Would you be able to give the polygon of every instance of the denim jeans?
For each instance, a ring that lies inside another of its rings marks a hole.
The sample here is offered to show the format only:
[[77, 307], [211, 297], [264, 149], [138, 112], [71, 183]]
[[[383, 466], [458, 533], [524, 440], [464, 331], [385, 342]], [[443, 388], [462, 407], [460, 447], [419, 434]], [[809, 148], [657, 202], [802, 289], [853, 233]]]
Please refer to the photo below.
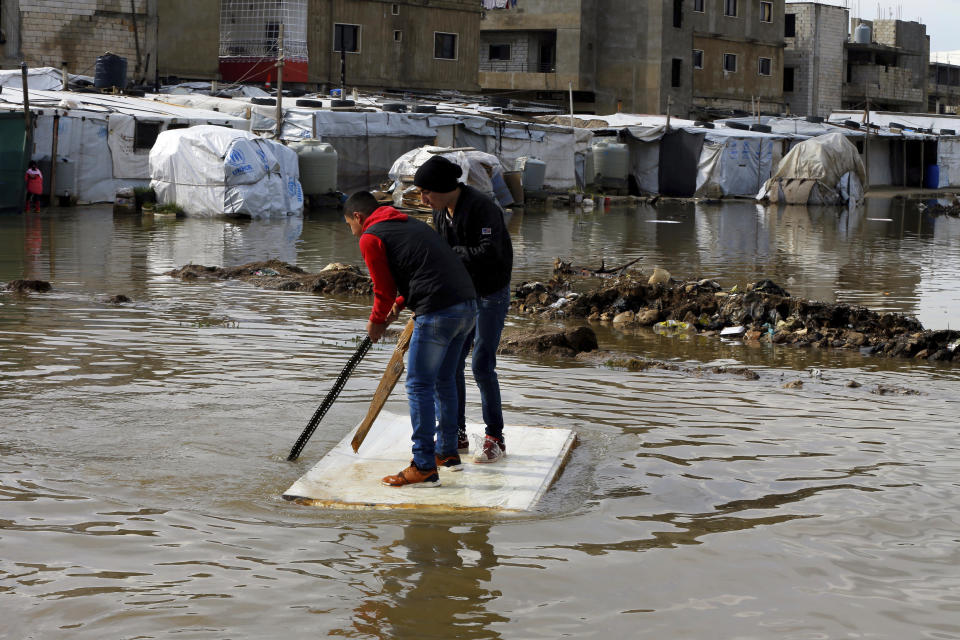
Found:
[[[406, 388], [413, 431], [413, 462], [419, 469], [435, 468], [434, 453], [451, 454], [457, 451], [457, 394], [455, 376], [458, 360], [465, 341], [474, 328], [477, 311], [476, 301], [470, 300], [433, 312], [416, 316], [414, 329], [409, 346], [406, 382]], [[439, 431], [435, 447], [434, 441], [435, 431]], [[439, 429], [435, 424], [439, 416]]]
[[502, 439], [503, 420], [500, 389], [496, 370], [496, 355], [510, 300], [510, 288], [508, 286], [496, 292], [478, 298], [478, 312], [475, 330], [464, 344], [459, 360], [456, 375], [458, 402], [458, 428], [465, 429], [465, 361], [472, 348], [473, 352], [472, 367], [473, 375], [480, 391], [483, 420], [486, 426], [485, 434]]

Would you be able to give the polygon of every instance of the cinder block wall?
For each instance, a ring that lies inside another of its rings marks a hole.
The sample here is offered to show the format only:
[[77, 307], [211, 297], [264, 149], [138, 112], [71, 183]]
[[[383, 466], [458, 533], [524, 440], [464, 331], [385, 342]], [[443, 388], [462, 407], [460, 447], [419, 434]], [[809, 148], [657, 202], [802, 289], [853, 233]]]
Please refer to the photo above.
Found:
[[58, 67], [66, 61], [70, 72], [93, 76], [97, 57], [108, 51], [128, 59], [128, 78], [133, 79], [137, 60], [133, 23], [136, 21], [142, 60], [146, 65], [147, 0], [135, 0], [136, 20], [132, 14], [130, 0], [33, 0], [21, 3], [20, 20], [21, 51], [25, 60], [30, 67], [49, 66]]
[[848, 10], [844, 8], [813, 3], [787, 4], [787, 11], [796, 15], [796, 37], [786, 39], [785, 66], [795, 68], [794, 92], [784, 92], [784, 98], [793, 114], [828, 116], [831, 112], [841, 108], [844, 76], [844, 44], [847, 39]]

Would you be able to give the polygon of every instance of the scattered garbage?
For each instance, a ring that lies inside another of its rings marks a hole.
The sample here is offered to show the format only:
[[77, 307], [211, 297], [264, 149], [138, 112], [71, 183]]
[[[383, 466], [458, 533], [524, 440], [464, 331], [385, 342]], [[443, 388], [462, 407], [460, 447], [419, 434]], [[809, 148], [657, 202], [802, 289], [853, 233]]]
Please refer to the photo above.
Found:
[[742, 335], [746, 332], [746, 328], [743, 326], [724, 327], [720, 332], [720, 336], [738, 336]]
[[653, 330], [659, 334], [673, 337], [685, 335], [696, 331], [690, 323], [671, 319], [665, 321], [659, 322], [653, 325]]

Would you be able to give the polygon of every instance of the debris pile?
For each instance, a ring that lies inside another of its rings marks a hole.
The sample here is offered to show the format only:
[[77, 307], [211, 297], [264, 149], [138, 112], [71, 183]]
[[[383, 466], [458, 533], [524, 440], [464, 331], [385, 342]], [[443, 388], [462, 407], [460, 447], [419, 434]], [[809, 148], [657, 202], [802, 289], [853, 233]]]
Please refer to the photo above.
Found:
[[35, 292], [42, 293], [51, 291], [51, 286], [49, 282], [40, 280], [29, 280], [19, 279], [11, 281], [6, 284], [5, 289], [20, 294], [25, 294], [29, 292]]
[[696, 332], [702, 335], [735, 336], [739, 339], [807, 347], [857, 349], [866, 354], [960, 362], [960, 330], [928, 331], [915, 319], [899, 314], [874, 312], [865, 308], [841, 303], [827, 303], [792, 297], [785, 289], [770, 280], [761, 280], [739, 291], [737, 287], [726, 291], [714, 280], [679, 282], [660, 268], [647, 278], [637, 271], [626, 271], [614, 278], [596, 278], [580, 275], [591, 270], [571, 268], [569, 264], [558, 261], [554, 276], [549, 282], [525, 282], [516, 287], [512, 308], [516, 313], [548, 319], [585, 318], [594, 322], [609, 322], [619, 329], [650, 327], [661, 333]]
[[165, 274], [186, 281], [201, 279], [240, 280], [265, 289], [284, 291], [300, 291], [325, 294], [366, 296], [372, 294], [372, 280], [356, 266], [342, 263], [331, 263], [318, 273], [308, 273], [296, 266], [277, 260], [269, 260], [250, 263], [234, 267], [227, 268], [189, 264]]
[[575, 356], [580, 353], [595, 351], [599, 348], [595, 332], [589, 327], [584, 326], [568, 330], [553, 330], [526, 332], [503, 335], [498, 352], [506, 354], [531, 353], [554, 356]]

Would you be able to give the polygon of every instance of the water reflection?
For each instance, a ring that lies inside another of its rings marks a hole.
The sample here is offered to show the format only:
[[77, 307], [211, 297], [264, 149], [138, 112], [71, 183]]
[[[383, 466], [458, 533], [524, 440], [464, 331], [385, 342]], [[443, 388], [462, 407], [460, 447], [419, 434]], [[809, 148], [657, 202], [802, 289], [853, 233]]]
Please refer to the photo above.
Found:
[[[493, 570], [499, 563], [489, 538], [490, 525], [452, 527], [439, 524], [412, 523], [403, 527], [403, 537], [389, 544], [376, 547], [377, 559], [374, 564], [380, 590], [365, 593], [361, 603], [354, 610], [351, 624], [354, 631], [377, 638], [451, 637], [477, 639], [502, 638], [501, 634], [490, 626], [510, 620], [486, 609], [487, 603], [499, 597], [501, 593], [490, 588]], [[351, 634], [342, 629], [333, 633]]]

